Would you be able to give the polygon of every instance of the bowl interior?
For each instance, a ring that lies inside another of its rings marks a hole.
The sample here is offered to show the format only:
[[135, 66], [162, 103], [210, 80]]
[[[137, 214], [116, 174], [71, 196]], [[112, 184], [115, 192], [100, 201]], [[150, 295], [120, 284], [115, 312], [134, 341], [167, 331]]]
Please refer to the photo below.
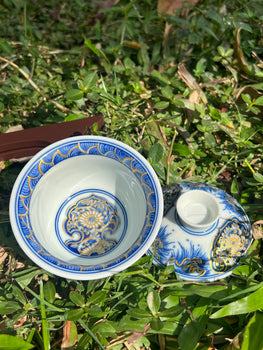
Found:
[[80, 136], [61, 141], [49, 146], [34, 157], [27, 164], [18, 177], [13, 189], [10, 202], [10, 217], [13, 231], [20, 245], [30, 258], [39, 265], [52, 272], [65, 277], [78, 273], [78, 279], [83, 274], [96, 274], [103, 271], [97, 278], [105, 276], [105, 271], [119, 271], [133, 263], [145, 253], [155, 238], [161, 223], [163, 211], [163, 202], [161, 186], [155, 173], [147, 161], [136, 151], [120, 142], [102, 137]]
[[112, 159], [95, 155], [70, 158], [58, 164], [42, 177], [33, 192], [29, 209], [29, 215], [32, 229], [37, 235], [39, 243], [51, 254], [60, 259], [77, 264], [105, 263], [125, 253], [128, 247], [132, 246], [139, 236], [144, 225], [146, 210], [146, 199], [141, 185], [134, 174], [122, 164]]

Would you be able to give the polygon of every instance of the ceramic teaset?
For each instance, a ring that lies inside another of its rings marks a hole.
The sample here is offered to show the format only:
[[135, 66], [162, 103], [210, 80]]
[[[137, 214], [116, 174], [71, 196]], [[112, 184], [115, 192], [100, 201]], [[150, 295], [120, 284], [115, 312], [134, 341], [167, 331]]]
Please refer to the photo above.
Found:
[[156, 239], [149, 250], [154, 256], [154, 260], [157, 264], [164, 265], [173, 265], [176, 273], [182, 280], [197, 281], [214, 281], [228, 276], [237, 265], [241, 256], [245, 255], [252, 241], [251, 227], [248, 217], [238, 202], [232, 197], [222, 190], [202, 183], [192, 182], [182, 182], [170, 186], [163, 189], [164, 201], [164, 217]]
[[228, 276], [237, 265], [241, 256], [246, 254], [252, 240], [250, 222], [242, 207], [230, 196], [218, 188], [195, 182], [184, 182], [171, 185], [162, 189], [154, 170], [144, 157], [134, 149], [123, 143], [106, 137], [92, 136], [76, 136], [53, 143], [34, 156], [23, 168], [14, 185], [10, 200], [10, 219], [13, 231], [18, 243], [31, 260], [44, 269], [61, 277], [83, 280], [103, 278], [122, 271], [134, 263], [145, 254], [153, 254], [156, 265], [173, 265], [179, 278], [191, 281], [213, 281]]

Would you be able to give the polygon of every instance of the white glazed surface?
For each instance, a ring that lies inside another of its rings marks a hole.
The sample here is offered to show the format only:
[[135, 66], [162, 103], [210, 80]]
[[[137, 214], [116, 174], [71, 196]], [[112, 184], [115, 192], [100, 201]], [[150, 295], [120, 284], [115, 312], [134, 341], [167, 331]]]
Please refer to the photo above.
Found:
[[116, 258], [127, 250], [136, 240], [143, 227], [146, 213], [146, 202], [145, 197], [140, 185], [134, 175], [126, 168], [112, 159], [104, 158], [97, 156], [82, 156], [68, 159], [60, 163], [41, 178], [35, 191], [32, 196], [30, 208], [30, 214], [31, 224], [34, 232], [38, 232], [38, 240], [44, 248], [59, 259], [73, 262], [76, 264], [90, 264], [90, 259], [77, 258], [63, 248], [55, 234], [55, 218], [60, 206], [66, 199], [78, 192], [89, 189], [103, 190], [112, 194], [118, 198], [125, 208], [128, 219], [128, 227], [124, 238], [118, 248], [114, 250], [106, 256], [106, 261], [105, 256], [97, 257], [95, 261], [98, 264], [106, 262]]
[[203, 232], [201, 231], [210, 226], [218, 219], [219, 213], [219, 206], [215, 198], [210, 194], [206, 192], [199, 190], [193, 190], [181, 194], [176, 203], [176, 209], [179, 216], [182, 222], [188, 227]]
[[[176, 273], [180, 279], [188, 281], [206, 281], [210, 282], [225, 278], [230, 275], [235, 267], [238, 266], [240, 258], [245, 255], [253, 239], [249, 220], [243, 209], [237, 201], [221, 189], [201, 183], [195, 182], [183, 182], [171, 185], [163, 189], [164, 197], [164, 216], [160, 230], [154, 242], [148, 252], [148, 254], [153, 254], [155, 264], [164, 266], [169, 265], [173, 265]], [[184, 224], [178, 213], [176, 204], [181, 195], [198, 191], [202, 191], [210, 196], [217, 202], [219, 208], [218, 217], [209, 227], [205, 227], [202, 231]]]
[[[10, 220], [14, 234], [19, 244], [24, 251], [36, 264], [50, 272], [65, 278], [80, 279], [85, 280], [103, 278], [126, 269], [140, 258], [149, 248], [156, 236], [161, 224], [163, 213], [163, 199], [162, 190], [157, 176], [151, 166], [141, 154], [123, 143], [109, 138], [96, 136], [77, 136], [57, 142], [47, 147], [37, 154], [28, 162], [19, 175], [14, 185], [10, 200]], [[95, 251], [90, 251], [85, 242], [94, 242], [95, 238], [87, 239], [87, 232], [94, 233], [94, 228], [104, 218], [109, 218], [103, 227], [102, 242], [106, 242], [108, 246], [95, 245]], [[99, 218], [94, 227], [92, 222], [88, 221], [88, 226], [82, 227], [83, 220], [94, 220], [96, 214]], [[75, 243], [81, 232], [84, 238], [79, 245]], [[82, 209], [88, 204], [87, 210]], [[93, 208], [90, 203], [95, 203]]]

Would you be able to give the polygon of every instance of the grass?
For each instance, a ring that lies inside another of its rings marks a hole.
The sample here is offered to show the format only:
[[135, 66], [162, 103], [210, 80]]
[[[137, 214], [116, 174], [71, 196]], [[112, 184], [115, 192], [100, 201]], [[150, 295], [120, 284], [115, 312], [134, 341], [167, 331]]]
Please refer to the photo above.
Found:
[[[152, 165], [163, 185], [184, 180], [202, 181], [224, 189], [242, 204], [252, 223], [262, 219], [263, 168], [262, 164], [263, 98], [262, 26], [263, 10], [260, 0], [235, 1], [227, 4], [217, 0], [200, 2], [183, 15], [177, 9], [174, 16], [157, 13], [157, 3], [149, 0], [118, 1], [114, 4], [98, 1], [47, 1], [5, 0], [0, 3], [1, 36], [0, 41], [0, 132], [4, 133], [12, 126], [20, 125], [25, 128], [62, 122], [99, 114], [105, 117], [105, 128], [100, 131], [94, 127], [92, 133], [111, 137], [122, 141], [140, 151]], [[1, 283], [0, 288], [0, 349], [11, 343], [17, 349], [143, 349], [180, 349], [184, 350], [227, 349], [257, 350], [263, 348], [260, 332], [262, 325], [262, 243], [260, 238], [251, 245], [247, 256], [227, 279], [209, 284], [183, 282], [178, 280], [171, 268], [157, 268], [152, 262], [152, 256], [144, 257], [128, 270], [109, 278], [86, 282], [61, 279], [34, 266], [17, 246], [9, 224], [8, 203], [12, 186], [23, 164], [1, 161], [0, 186]]]

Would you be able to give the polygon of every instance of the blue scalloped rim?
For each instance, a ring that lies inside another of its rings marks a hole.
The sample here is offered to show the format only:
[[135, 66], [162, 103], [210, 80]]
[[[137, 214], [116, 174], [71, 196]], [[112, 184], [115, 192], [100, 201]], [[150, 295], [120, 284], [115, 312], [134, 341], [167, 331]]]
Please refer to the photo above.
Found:
[[[160, 215], [160, 200], [155, 181], [145, 163], [130, 150], [126, 148], [119, 143], [115, 143], [109, 139], [104, 140], [90, 137], [88, 138], [79, 137], [65, 140], [65, 143], [54, 144], [54, 146], [47, 149], [47, 153], [41, 154], [31, 159], [32, 163], [23, 176], [17, 188], [15, 199], [15, 212], [16, 224], [20, 234], [28, 248], [38, 259], [58, 270], [79, 274], [95, 274], [102, 271], [110, 270], [117, 267], [133, 258], [138, 252], [149, 240], [155, 227], [157, 219]], [[144, 227], [137, 240], [119, 259], [110, 261], [106, 264], [90, 265], [75, 265], [62, 261], [51, 255], [41, 247], [32, 229], [29, 214], [30, 199], [34, 190], [42, 176], [48, 172], [52, 167], [66, 159], [84, 155], [95, 155], [110, 158], [122, 164], [133, 172], [143, 189], [147, 204], [145, 223]]]

